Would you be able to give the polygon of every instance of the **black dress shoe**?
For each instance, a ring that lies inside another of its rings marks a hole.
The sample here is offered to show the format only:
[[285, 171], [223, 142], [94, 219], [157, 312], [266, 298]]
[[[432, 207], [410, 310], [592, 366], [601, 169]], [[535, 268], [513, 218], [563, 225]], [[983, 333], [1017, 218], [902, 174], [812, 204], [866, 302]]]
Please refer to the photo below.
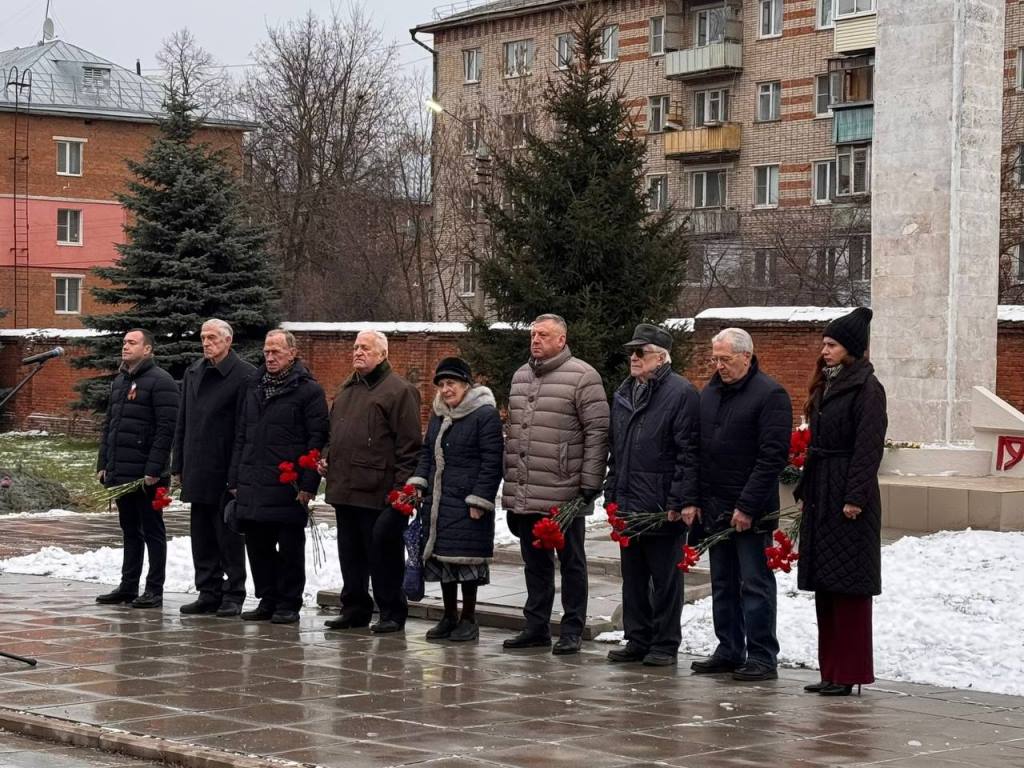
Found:
[[221, 603], [216, 612], [217, 617], [232, 617], [240, 615], [242, 608], [241, 604], [233, 601], [225, 601]]
[[693, 672], [697, 674], [716, 674], [734, 672], [741, 664], [717, 657], [713, 656], [705, 660], [700, 660], [692, 662], [690, 667]]
[[450, 634], [448, 639], [453, 642], [465, 642], [479, 639], [479, 627], [475, 622], [466, 620], [460, 620], [458, 624]]
[[832, 685], [830, 681], [823, 680], [819, 682], [810, 684], [804, 686], [803, 690], [810, 693], [820, 693], [824, 689]]
[[99, 604], [111, 605], [116, 604], [132, 603], [138, 596], [137, 591], [129, 591], [118, 589], [113, 591], [99, 595], [94, 600]]
[[161, 608], [163, 603], [162, 594], [157, 594], [146, 591], [131, 602], [132, 608], [145, 609]]
[[378, 634], [385, 634], [399, 632], [404, 629], [404, 625], [390, 619], [383, 619], [370, 626], [371, 632]]
[[647, 650], [635, 645], [629, 642], [626, 646], [613, 649], [607, 654], [607, 661], [614, 663], [638, 662], [642, 661], [647, 654]]
[[453, 631], [459, 624], [458, 620], [452, 617], [446, 615], [433, 627], [426, 632], [426, 639], [431, 640], [445, 639], [449, 638]]
[[581, 648], [581, 640], [580, 636], [574, 635], [562, 635], [552, 648], [552, 654], [557, 655], [568, 655], [578, 653]]
[[734, 671], [732, 675], [734, 680], [747, 682], [773, 680], [778, 678], [777, 670], [773, 667], [758, 663], [749, 661]]
[[642, 660], [643, 665], [648, 666], [671, 666], [677, 664], [677, 658], [675, 654], [671, 654], [661, 651], [651, 651], [646, 654]]
[[514, 636], [503, 641], [503, 647], [507, 649], [517, 649], [539, 647], [551, 647], [551, 640], [549, 636], [535, 633], [525, 630]]
[[183, 605], [179, 609], [181, 614], [190, 615], [212, 614], [218, 611], [220, 603], [217, 601], [199, 599], [193, 602]]
[[244, 621], [266, 621], [271, 620], [274, 614], [274, 610], [261, 605], [256, 608], [248, 611], [244, 611], [240, 614], [240, 618]]
[[351, 615], [342, 614], [326, 621], [323, 626], [330, 629], [347, 629], [368, 627], [370, 623], [369, 617], [355, 617]]
[[288, 610], [277, 610], [272, 615], [271, 622], [275, 624], [290, 624], [299, 622], [300, 618], [300, 614], [298, 611]]
[[[823, 696], [849, 696], [852, 692], [853, 685], [845, 685], [832, 683], [818, 691], [819, 694]], [[860, 691], [858, 685], [858, 696]]]

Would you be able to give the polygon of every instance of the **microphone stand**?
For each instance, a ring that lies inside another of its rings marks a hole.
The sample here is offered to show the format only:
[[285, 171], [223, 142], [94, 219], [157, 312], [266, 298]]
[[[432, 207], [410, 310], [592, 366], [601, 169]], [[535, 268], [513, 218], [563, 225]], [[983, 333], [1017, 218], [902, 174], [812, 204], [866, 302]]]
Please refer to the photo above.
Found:
[[[32, 371], [19, 382], [13, 389], [6, 393], [0, 401], [0, 409], [27, 383], [41, 370], [49, 358], [37, 362]], [[11, 659], [34, 667], [37, 663], [36, 659], [0, 651], [0, 657]]]

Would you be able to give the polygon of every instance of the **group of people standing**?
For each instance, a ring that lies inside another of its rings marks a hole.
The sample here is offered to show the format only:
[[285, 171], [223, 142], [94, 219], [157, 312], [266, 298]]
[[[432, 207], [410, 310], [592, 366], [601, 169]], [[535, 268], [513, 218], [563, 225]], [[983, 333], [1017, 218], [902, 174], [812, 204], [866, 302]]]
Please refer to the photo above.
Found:
[[[305, 534], [309, 503], [326, 477], [326, 499], [335, 509], [342, 583], [340, 614], [325, 623], [330, 630], [403, 631], [408, 611], [404, 588], [406, 515], [388, 503], [389, 492], [413, 490], [422, 521], [424, 578], [440, 583], [445, 615], [426, 637], [466, 642], [480, 636], [475, 614], [478, 587], [489, 583], [499, 487], [509, 529], [519, 538], [527, 590], [524, 630], [503, 642], [506, 649], [547, 647], [557, 655], [580, 651], [588, 600], [585, 523], [601, 493], [622, 519], [655, 512], [664, 516], [621, 549], [625, 645], [608, 653], [609, 662], [674, 665], [681, 641], [682, 543], [732, 528], [709, 552], [717, 651], [690, 666], [698, 674], [731, 673], [736, 680], [755, 681], [777, 678], [776, 583], [765, 557], [780, 509], [779, 478], [788, 461], [793, 412], [787, 391], [760, 369], [749, 333], [728, 327], [712, 339], [713, 376], [701, 392], [671, 367], [672, 335], [663, 328], [641, 323], [627, 343], [631, 373], [608, 401], [598, 371], [570, 353], [564, 319], [548, 313], [531, 323], [530, 358], [513, 376], [504, 427], [491, 389], [476, 382], [468, 364], [457, 356], [440, 360], [433, 379], [436, 390], [425, 435], [421, 435], [419, 391], [389, 366], [387, 337], [375, 330], [358, 333], [353, 348], [353, 371], [328, 406], [323, 390], [300, 359], [293, 334], [279, 329], [266, 334], [263, 365], [255, 369], [231, 351], [231, 326], [215, 318], [202, 325], [203, 357], [188, 369], [180, 387], [153, 362], [153, 338], [143, 329], [125, 335], [122, 370], [113, 383], [98, 464], [100, 482], [112, 485], [144, 477], [144, 487], [117, 500], [125, 545], [121, 584], [96, 600], [148, 608], [161, 606], [166, 545], [162, 516], [151, 500], [173, 477], [190, 509], [198, 598], [180, 611], [285, 623], [298, 622], [305, 582]], [[863, 308], [832, 321], [825, 329], [803, 413], [813, 436], [796, 498], [801, 501], [799, 586], [816, 592], [822, 681], [807, 690], [842, 696], [872, 679], [871, 597], [880, 593], [880, 501], [877, 478], [886, 429], [885, 395], [866, 357], [871, 311]], [[575, 509], [558, 550], [535, 547], [532, 529], [556, 507]], [[559, 637], [552, 647], [551, 624], [558, 559], [562, 606]], [[246, 550], [259, 605], [244, 612]], [[143, 549], [151, 562], [144, 589], [139, 595]]]

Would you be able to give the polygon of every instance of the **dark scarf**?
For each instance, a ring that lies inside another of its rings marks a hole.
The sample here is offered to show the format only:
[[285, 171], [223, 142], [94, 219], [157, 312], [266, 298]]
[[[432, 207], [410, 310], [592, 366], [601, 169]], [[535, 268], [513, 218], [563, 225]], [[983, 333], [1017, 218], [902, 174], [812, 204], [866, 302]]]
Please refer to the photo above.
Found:
[[265, 401], [281, 393], [286, 387], [294, 367], [294, 360], [291, 365], [276, 374], [272, 374], [268, 371], [264, 371], [260, 381], [259, 387], [262, 392]]
[[832, 366], [825, 366], [822, 368], [822, 372], [824, 379], [824, 389], [822, 395], [823, 397], [827, 395], [831, 387], [843, 369], [842, 363]]
[[634, 411], [639, 410], [646, 402], [649, 397], [651, 389], [651, 384], [662, 379], [670, 372], [671, 368], [669, 364], [665, 363], [653, 372], [649, 380], [643, 381], [638, 378], [634, 378], [631, 396]]

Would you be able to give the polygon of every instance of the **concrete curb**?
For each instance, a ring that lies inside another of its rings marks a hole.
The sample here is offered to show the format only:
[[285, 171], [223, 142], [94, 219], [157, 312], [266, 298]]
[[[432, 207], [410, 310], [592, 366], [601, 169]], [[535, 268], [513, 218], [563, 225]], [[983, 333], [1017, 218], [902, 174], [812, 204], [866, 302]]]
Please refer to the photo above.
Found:
[[185, 768], [259, 768], [310, 765], [287, 760], [266, 757], [258, 758], [170, 740], [35, 714], [0, 707], [0, 729], [19, 734], [61, 744], [90, 748], [146, 760], [162, 761]]

